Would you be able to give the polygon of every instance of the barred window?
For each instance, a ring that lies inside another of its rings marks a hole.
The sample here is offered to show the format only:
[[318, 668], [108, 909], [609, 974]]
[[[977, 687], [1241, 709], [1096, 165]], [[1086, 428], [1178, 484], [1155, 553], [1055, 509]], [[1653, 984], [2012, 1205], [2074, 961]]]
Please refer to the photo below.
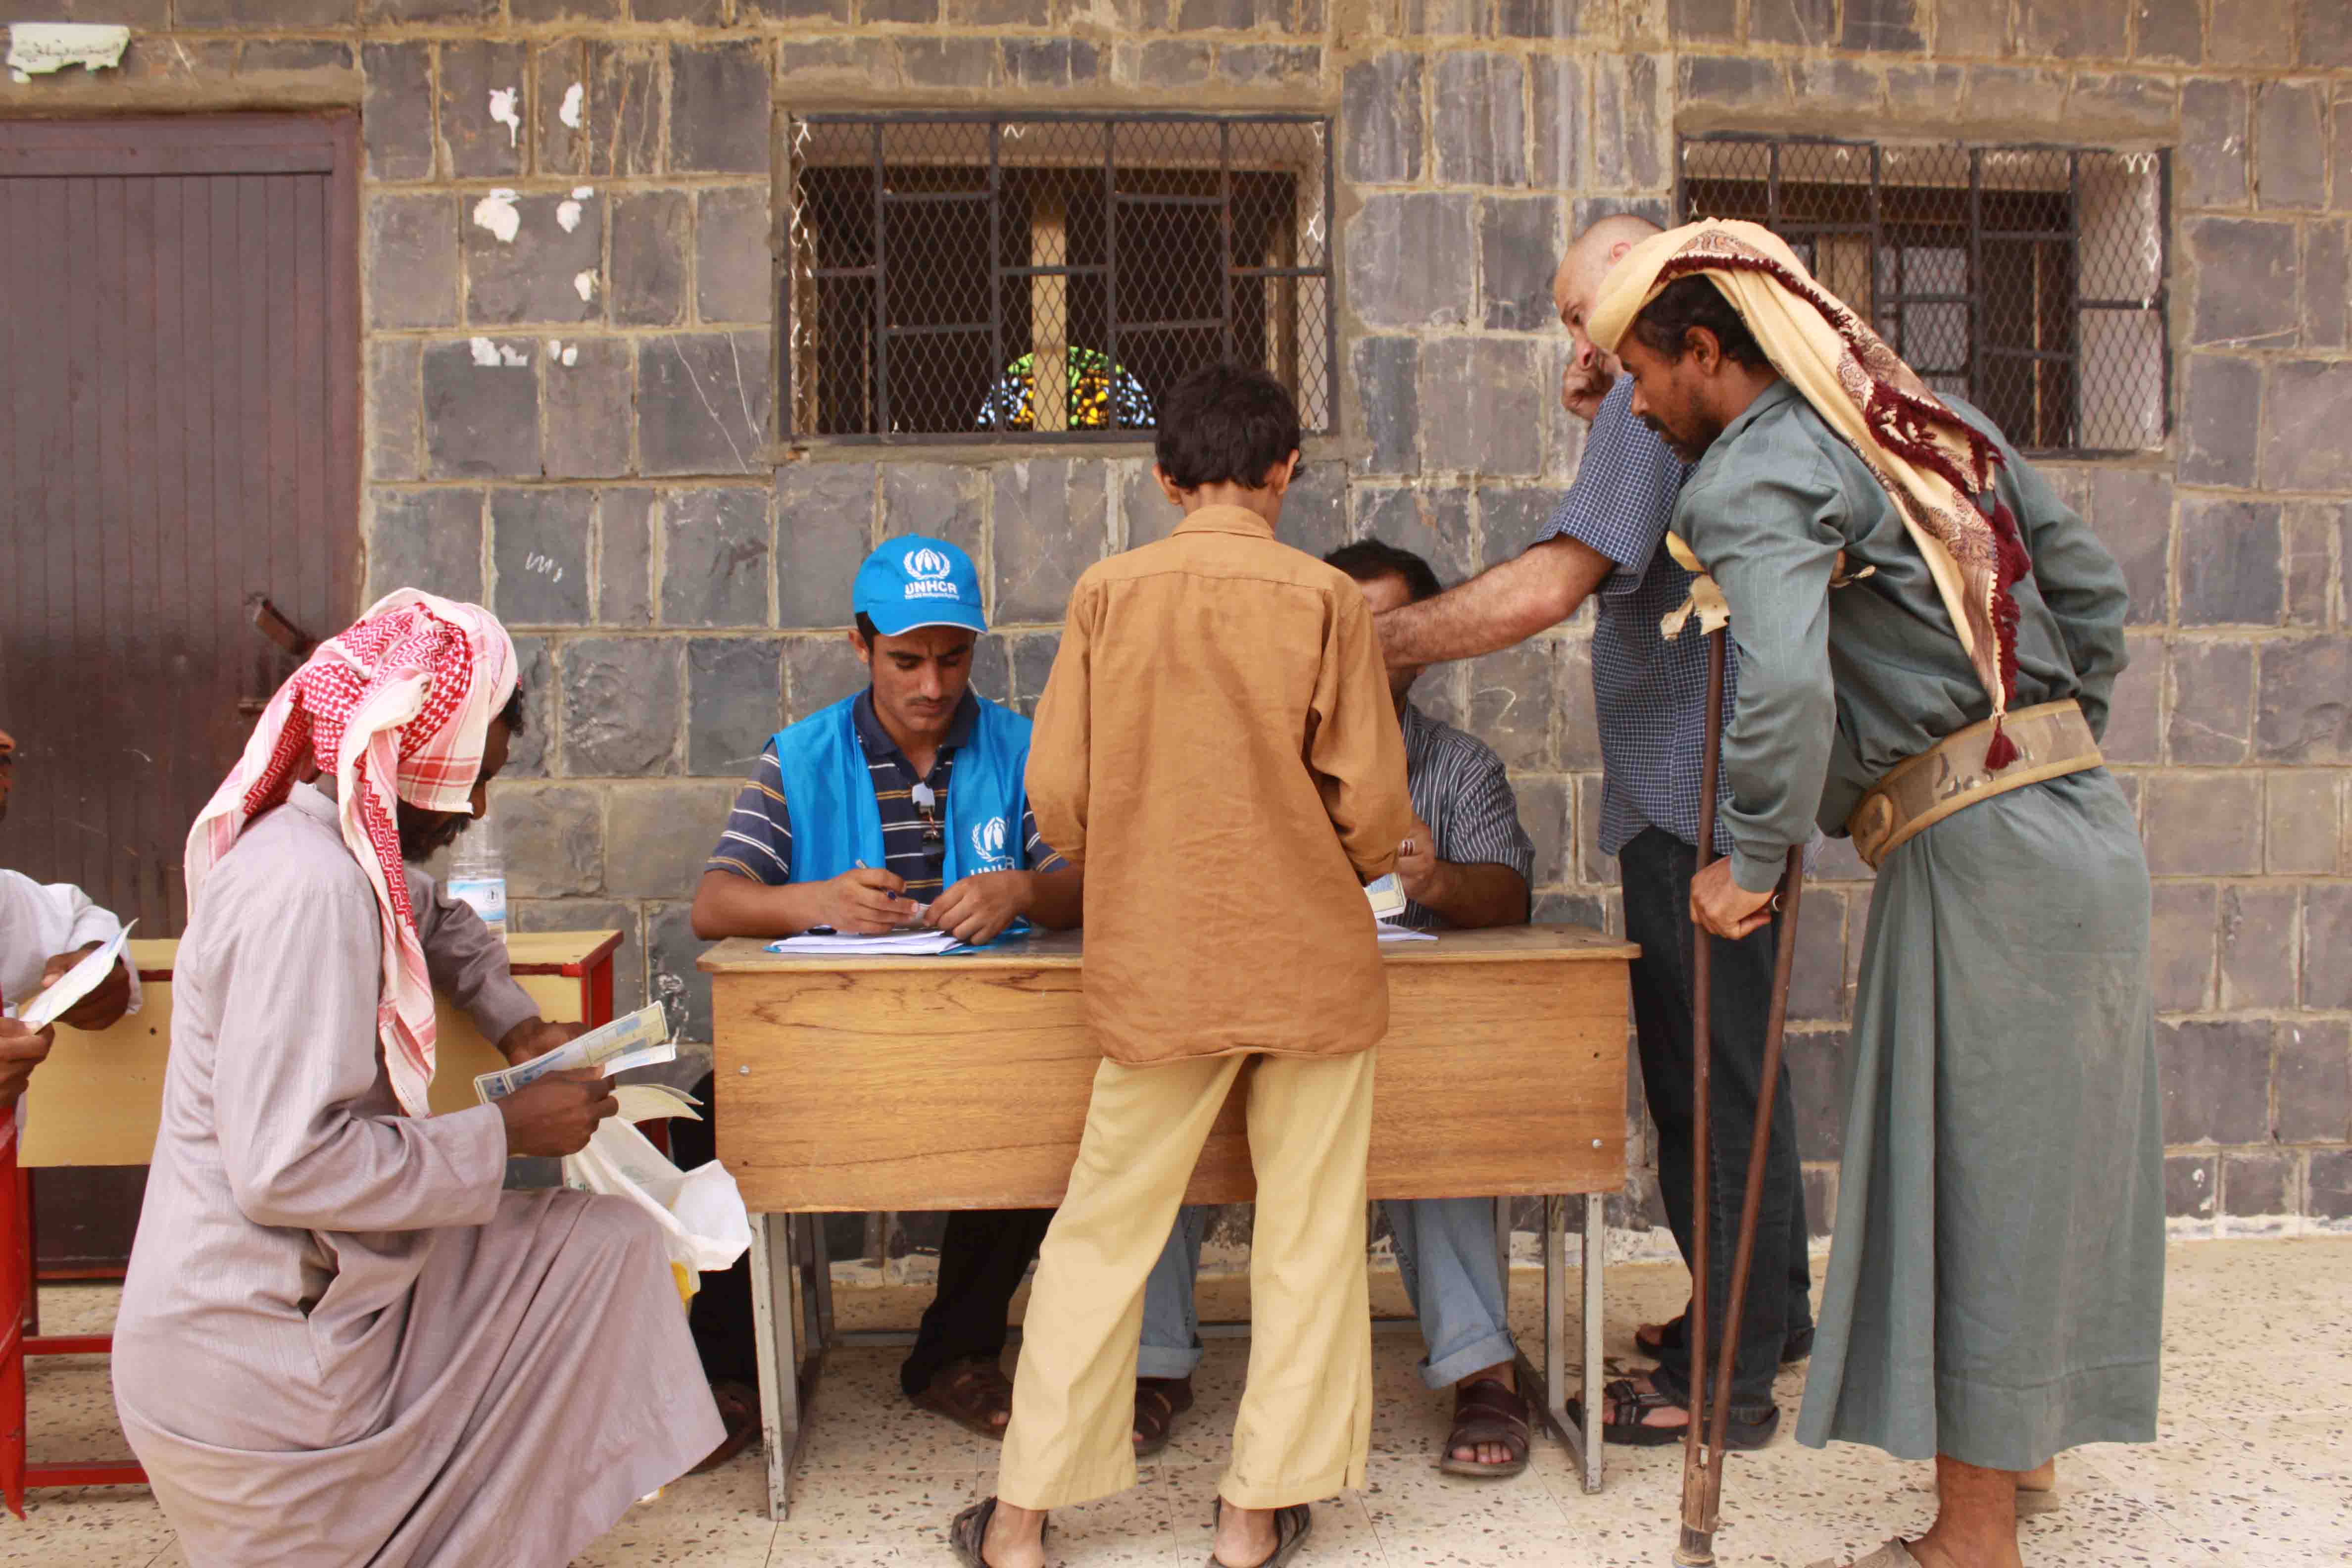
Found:
[[1306, 430], [1330, 429], [1336, 299], [1331, 286], [1329, 120], [1316, 115], [1001, 114], [981, 111], [802, 115], [790, 121], [787, 265], [782, 289], [785, 437], [844, 441], [1135, 440], [1154, 425], [1160, 399], [1191, 368], [1221, 358], [1266, 367], [1294, 391]]
[[1707, 216], [1755, 220], [1782, 235], [1828, 289], [1855, 308], [1931, 385], [1964, 396], [1989, 415], [2021, 449], [2045, 455], [2122, 454], [2163, 446], [2171, 405], [2167, 316], [2169, 154], [2075, 148], [1916, 145], [1720, 134], [1683, 138], [1679, 148], [1677, 208], [1687, 221]]

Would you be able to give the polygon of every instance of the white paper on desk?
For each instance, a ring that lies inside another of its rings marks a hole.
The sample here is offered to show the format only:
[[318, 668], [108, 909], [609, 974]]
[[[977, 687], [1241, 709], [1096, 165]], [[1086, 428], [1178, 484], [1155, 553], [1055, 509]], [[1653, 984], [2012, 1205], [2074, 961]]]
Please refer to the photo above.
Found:
[[121, 958], [134, 921], [121, 929], [110, 941], [86, 956], [23, 1009], [18, 1019], [35, 1031], [47, 1026], [85, 998], [101, 984]]
[[1377, 923], [1378, 940], [1382, 942], [1431, 942], [1437, 940], [1433, 933], [1381, 921]]
[[951, 933], [941, 931], [916, 931], [872, 935], [805, 933], [768, 943], [767, 952], [788, 955], [828, 953], [856, 955], [939, 954], [960, 944]]

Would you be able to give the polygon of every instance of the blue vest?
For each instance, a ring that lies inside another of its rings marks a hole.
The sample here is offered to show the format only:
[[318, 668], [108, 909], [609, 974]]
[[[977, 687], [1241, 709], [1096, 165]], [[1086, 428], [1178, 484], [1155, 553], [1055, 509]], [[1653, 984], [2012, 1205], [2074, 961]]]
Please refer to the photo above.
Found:
[[[881, 821], [867, 755], [856, 733], [853, 696], [779, 731], [773, 737], [792, 832], [791, 869], [793, 883], [830, 880], [863, 862], [868, 868], [887, 868]], [[966, 875], [1026, 868], [1024, 818], [1026, 762], [1033, 727], [1030, 719], [975, 694], [978, 710], [970, 735], [955, 752], [946, 798], [943, 884], [950, 887]]]

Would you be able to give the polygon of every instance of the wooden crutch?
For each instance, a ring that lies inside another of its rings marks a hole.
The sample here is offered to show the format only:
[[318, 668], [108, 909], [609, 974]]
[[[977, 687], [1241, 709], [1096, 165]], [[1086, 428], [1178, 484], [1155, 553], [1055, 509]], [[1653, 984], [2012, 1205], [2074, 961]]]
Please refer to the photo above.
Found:
[[[1714, 1564], [1713, 1539], [1719, 1521], [1721, 1482], [1734, 1360], [1751, 1264], [1782, 1054], [1783, 1035], [1803, 876], [1803, 847], [1790, 849], [1778, 896], [1779, 927], [1759, 1101], [1734, 1256], [1720, 1355], [1714, 1357], [1715, 1386], [1708, 1392], [1710, 1342], [1706, 1330], [1710, 1213], [1711, 937], [1703, 928], [1694, 931], [1693, 1289], [1686, 1337], [1690, 1353], [1688, 1420], [1685, 1433], [1680, 1535], [1674, 1561], [1689, 1568]], [[1716, 858], [1714, 847], [1727, 631], [1720, 627], [1709, 632], [1706, 738], [1702, 767], [1698, 867], [1703, 869]]]

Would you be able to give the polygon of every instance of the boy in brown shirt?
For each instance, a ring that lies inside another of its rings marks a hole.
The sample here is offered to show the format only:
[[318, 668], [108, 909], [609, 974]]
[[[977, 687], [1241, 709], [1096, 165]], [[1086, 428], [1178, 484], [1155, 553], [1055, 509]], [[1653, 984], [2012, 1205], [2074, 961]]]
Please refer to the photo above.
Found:
[[1026, 782], [1042, 837], [1087, 872], [1085, 992], [1088, 1019], [1105, 1050], [1070, 1187], [1040, 1252], [996, 1496], [957, 1517], [950, 1540], [967, 1568], [1040, 1568], [1045, 1512], [1131, 1487], [1134, 1373], [1143, 1293], [1206, 1135], [1237, 1076], [1251, 1068], [1247, 1123], [1258, 1184], [1252, 1268], [1254, 1330], [1250, 1368], [1218, 1512], [1214, 1553], [1229, 1568], [1267, 1568], [1288, 1559], [1308, 1530], [1310, 1501], [1363, 1483], [1370, 1406], [1370, 1331], [1363, 1255], [1373, 1047], [1388, 1025], [1384, 974], [1364, 882], [1390, 871], [1412, 824], [1402, 738], [1368, 608], [1347, 575], [1276, 541], [1275, 523], [1298, 461], [1298, 419], [1288, 394], [1270, 374], [1223, 365], [1194, 371], [1163, 400], [1156, 441], [1161, 488], [1187, 517], [1171, 538], [1098, 563], [1079, 580], [1033, 738]]

